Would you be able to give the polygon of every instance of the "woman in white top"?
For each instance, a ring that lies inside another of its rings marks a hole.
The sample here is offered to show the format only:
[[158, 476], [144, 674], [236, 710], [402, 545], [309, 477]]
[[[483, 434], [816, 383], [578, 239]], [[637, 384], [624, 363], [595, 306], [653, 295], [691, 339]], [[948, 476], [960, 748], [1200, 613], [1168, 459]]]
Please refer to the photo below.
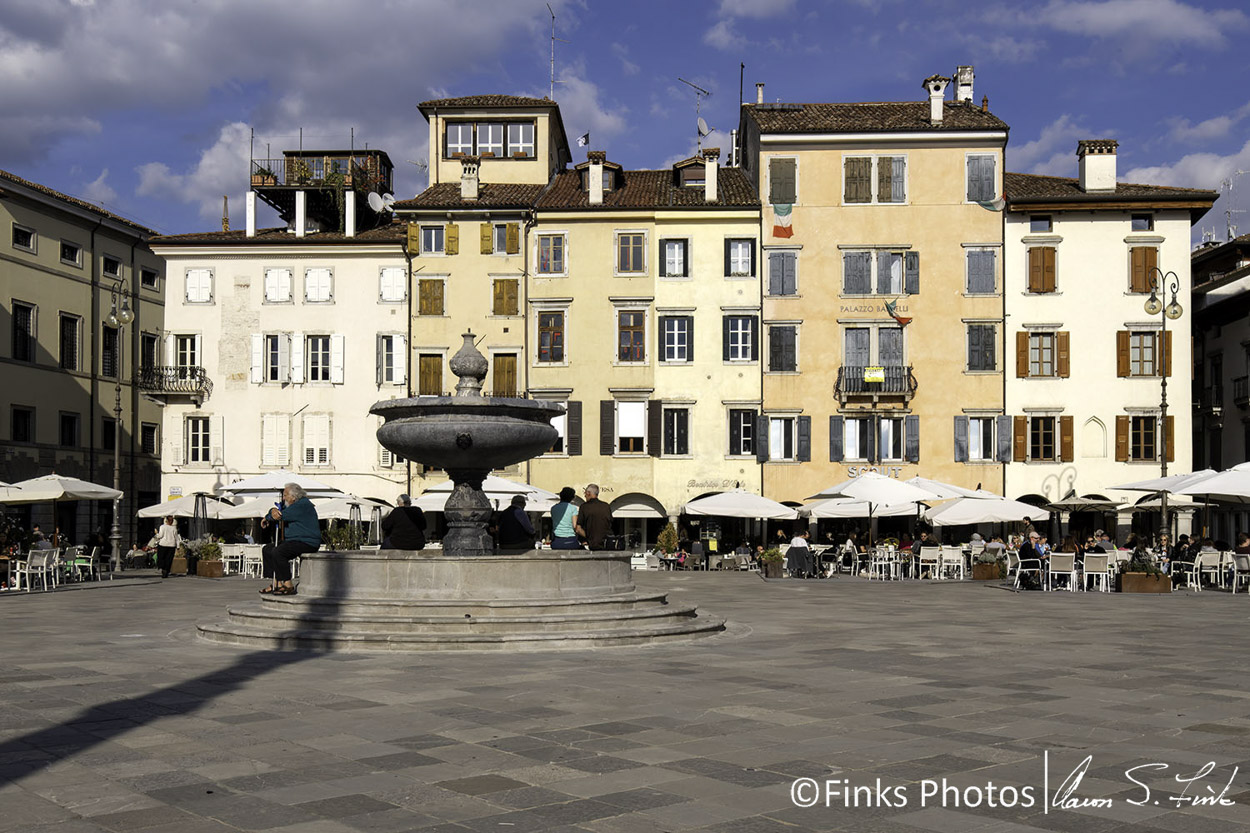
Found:
[[171, 569], [175, 551], [181, 540], [173, 515], [168, 515], [156, 533], [157, 561], [162, 578], [168, 578]]

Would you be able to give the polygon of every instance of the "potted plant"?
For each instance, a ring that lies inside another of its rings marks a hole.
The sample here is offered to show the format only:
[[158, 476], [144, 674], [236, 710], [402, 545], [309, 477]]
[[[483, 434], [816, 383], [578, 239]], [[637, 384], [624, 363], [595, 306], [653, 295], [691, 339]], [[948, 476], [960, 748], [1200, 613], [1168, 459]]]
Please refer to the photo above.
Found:
[[760, 557], [761, 567], [764, 578], [782, 578], [784, 556], [779, 548], [772, 548], [764, 551]]
[[221, 578], [224, 574], [224, 563], [222, 559], [222, 552], [220, 544], [210, 538], [205, 541], [199, 548], [195, 574], [202, 577]]
[[339, 552], [359, 549], [363, 543], [364, 535], [362, 530], [349, 524], [339, 524], [331, 523], [322, 534], [323, 544], [327, 550]]
[[678, 535], [672, 523], [670, 521], [660, 533], [657, 539], [657, 547], [666, 557], [671, 555], [677, 550], [679, 543]]
[[185, 542], [178, 546], [171, 564], [170, 571], [171, 574], [194, 574], [194, 568], [188, 570], [188, 562], [186, 544]]
[[996, 557], [993, 551], [984, 550], [976, 555], [972, 568], [972, 580], [981, 581], [991, 581], [1006, 578], [1006, 562], [1004, 558]]
[[252, 172], [251, 181], [252, 186], [259, 186], [259, 187], [276, 185], [276, 175], [272, 170], [264, 166], [259, 166]]
[[1173, 584], [1170, 579], [1146, 553], [1135, 549], [1130, 561], [1120, 562], [1116, 577], [1118, 592], [1133, 593], [1171, 593]]

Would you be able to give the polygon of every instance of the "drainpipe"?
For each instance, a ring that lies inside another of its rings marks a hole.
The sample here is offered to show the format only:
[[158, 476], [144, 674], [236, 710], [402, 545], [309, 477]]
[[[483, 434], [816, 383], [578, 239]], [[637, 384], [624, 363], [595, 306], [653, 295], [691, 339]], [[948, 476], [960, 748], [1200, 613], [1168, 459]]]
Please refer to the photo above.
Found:
[[[413, 353], [412, 349], [413, 327], [413, 303], [412, 254], [408, 248], [407, 226], [401, 246], [405, 260], [406, 290], [406, 331], [407, 335], [405, 344], [407, 373], [406, 378], [406, 396], [410, 399], [413, 395], [412, 377], [415, 370], [420, 371], [411, 360]], [[412, 495], [412, 461], [405, 458], [405, 493]]]
[[[102, 342], [102, 334], [100, 312], [98, 261], [96, 249], [96, 236], [104, 221], [101, 217], [89, 234], [89, 249], [91, 260], [89, 278], [92, 291], [91, 357], [89, 396], [88, 407], [86, 411], [88, 424], [87, 480], [93, 480], [95, 475], [96, 452], [95, 435], [95, 411], [99, 389], [99, 347]], [[96, 502], [92, 501], [89, 510], [89, 524], [92, 533], [97, 524], [96, 509]], [[51, 529], [55, 532], [57, 527], [57, 518], [54, 510]]]
[[[528, 258], [530, 233], [536, 222], [533, 211], [524, 213], [523, 232], [521, 244], [523, 297], [519, 301], [522, 309], [527, 309], [530, 285], [530, 274]], [[528, 383], [529, 357], [530, 314], [527, 312], [522, 314], [523, 324], [523, 350], [520, 363], [523, 367], [523, 377], [524, 389], [528, 395], [529, 388]], [[530, 482], [532, 460], [526, 460], [525, 465], [526, 483]], [[566, 416], [565, 431], [567, 444], [568, 425]]]
[[[141, 282], [137, 274], [137, 247], [139, 240], [137, 236], [131, 244], [130, 267], [130, 289], [132, 294], [131, 305], [134, 312], [134, 317], [131, 324], [130, 379], [130, 390], [131, 426], [129, 446], [129, 487], [127, 491], [131, 501], [131, 513], [121, 513], [125, 529], [122, 540], [135, 540], [135, 527], [134, 512], [137, 508], [137, 480], [135, 463], [137, 447], [136, 438], [138, 433], [134, 429], [140, 426], [138, 409], [139, 399], [136, 382], [138, 363], [141, 358], [139, 350], [141, 326], [140, 303], [139, 295]], [[119, 375], [121, 372], [121, 363], [119, 362]]]

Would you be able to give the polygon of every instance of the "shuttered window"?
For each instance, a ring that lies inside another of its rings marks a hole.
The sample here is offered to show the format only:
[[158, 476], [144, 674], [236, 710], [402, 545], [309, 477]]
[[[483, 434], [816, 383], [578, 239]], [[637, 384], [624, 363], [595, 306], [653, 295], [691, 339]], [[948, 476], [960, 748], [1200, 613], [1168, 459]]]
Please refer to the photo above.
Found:
[[797, 325], [773, 325], [768, 328], [769, 340], [769, 365], [768, 369], [772, 372], [797, 372]]
[[517, 367], [516, 354], [501, 354], [493, 355], [492, 369], [493, 389], [493, 395], [500, 397], [517, 397], [517, 376], [516, 371]]
[[[187, 462], [205, 464], [210, 463], [210, 421], [208, 417], [187, 417], [186, 422], [186, 436]], [[62, 445], [65, 445], [65, 430], [62, 426]]]
[[643, 274], [646, 270], [646, 235], [642, 232], [622, 232], [617, 234], [616, 245], [617, 250], [616, 265], [616, 273], [621, 274]]
[[1029, 251], [1028, 291], [1032, 293], [1048, 293], [1056, 291], [1056, 272], [1055, 265], [1056, 251], [1055, 247], [1031, 247]]
[[877, 169], [877, 202], [884, 203], [901, 203], [906, 201], [905, 180], [906, 158], [899, 156], [885, 156], [875, 158]]
[[443, 357], [439, 354], [420, 354], [418, 358], [418, 395], [442, 395], [443, 391], [442, 379], [443, 375]]
[[693, 361], [694, 357], [693, 340], [694, 319], [690, 316], [661, 316], [659, 320], [662, 356], [662, 361], [673, 363], [683, 363]]
[[725, 239], [725, 277], [752, 277], [755, 273], [755, 239]]
[[872, 252], [843, 252], [843, 294], [850, 295], [864, 295], [871, 294], [872, 288], [871, 278], [872, 262]]
[[306, 337], [305, 352], [305, 357], [307, 369], [307, 381], [312, 382], [327, 382], [331, 381], [330, 369], [331, 365], [331, 337], [327, 335], [311, 335]]
[[395, 384], [402, 385], [406, 383], [407, 368], [406, 341], [405, 336], [396, 334], [380, 334], [377, 340], [377, 381], [379, 385]]
[[1050, 377], [1055, 375], [1055, 334], [1052, 332], [1028, 333], [1028, 377]]
[[729, 409], [729, 440], [728, 455], [733, 456], [750, 456], [754, 454], [754, 432], [756, 417], [756, 411], [752, 409]]
[[967, 201], [993, 201], [996, 197], [996, 157], [991, 155], [968, 155], [967, 160]]
[[844, 159], [844, 203], [870, 203], [872, 199], [872, 176], [873, 160], [869, 157], [849, 157]]
[[379, 300], [385, 302], [401, 302], [407, 299], [407, 283], [405, 279], [406, 271], [403, 267], [382, 267], [379, 274]]
[[624, 363], [640, 363], [646, 360], [645, 344], [646, 330], [646, 312], [638, 310], [622, 310], [617, 312], [617, 361]]
[[616, 401], [616, 420], [617, 452], [623, 454], [636, 454], [644, 452], [647, 433], [648, 402], [643, 401]]
[[968, 348], [967, 371], [993, 371], [997, 370], [996, 353], [996, 324], [968, 324]]
[[967, 262], [967, 294], [993, 294], [996, 290], [996, 268], [997, 252], [992, 249], [969, 249], [966, 256]]
[[262, 418], [262, 456], [261, 465], [267, 467], [284, 467], [290, 465], [290, 416], [285, 414], [264, 414]]
[[493, 280], [493, 293], [492, 314], [499, 316], [515, 316], [519, 314], [519, 280], [510, 278]]
[[797, 264], [797, 252], [791, 251], [774, 251], [769, 253], [768, 261], [769, 271], [768, 294], [772, 296], [792, 296], [797, 294], [796, 270]]
[[903, 265], [903, 254], [899, 252], [877, 252], [877, 273], [876, 290], [879, 295], [899, 295], [903, 293], [904, 286]]
[[723, 317], [723, 360], [729, 362], [758, 361], [758, 348], [757, 341], [759, 320], [756, 316], [742, 315], [732, 315]]
[[303, 431], [302, 461], [304, 465], [328, 465], [330, 461], [330, 416], [326, 414], [312, 414], [304, 416], [302, 421]]
[[317, 267], [305, 270], [305, 303], [328, 303], [333, 301], [332, 270], [328, 268]]
[[1158, 249], [1154, 247], [1139, 246], [1130, 248], [1130, 291], [1137, 293], [1149, 293], [1154, 280], [1153, 273], [1157, 267], [1158, 257]]
[[185, 298], [188, 303], [211, 303], [213, 299], [213, 272], [209, 269], [188, 269], [185, 276], [186, 290]]
[[779, 158], [775, 157], [769, 159], [769, 203], [774, 204], [792, 204], [796, 202], [796, 160], [792, 158]]
[[418, 287], [419, 291], [418, 314], [424, 316], [440, 316], [444, 314], [444, 279], [429, 278], [419, 280]]
[[292, 274], [290, 269], [281, 268], [265, 269], [264, 280], [264, 289], [265, 303], [289, 303], [292, 299]]
[[565, 236], [558, 234], [539, 235], [537, 244], [538, 254], [538, 266], [537, 270], [539, 274], [565, 274]]
[[689, 241], [685, 239], [665, 239], [660, 241], [661, 263], [661, 277], [688, 277], [688, 251]]
[[1052, 461], [1056, 459], [1056, 418], [1052, 416], [1036, 416], [1029, 419], [1028, 450], [1028, 459], [1038, 461]]
[[435, 226], [422, 226], [420, 230], [421, 236], [421, 254], [440, 254], [444, 253], [445, 247], [445, 234], [443, 225]]

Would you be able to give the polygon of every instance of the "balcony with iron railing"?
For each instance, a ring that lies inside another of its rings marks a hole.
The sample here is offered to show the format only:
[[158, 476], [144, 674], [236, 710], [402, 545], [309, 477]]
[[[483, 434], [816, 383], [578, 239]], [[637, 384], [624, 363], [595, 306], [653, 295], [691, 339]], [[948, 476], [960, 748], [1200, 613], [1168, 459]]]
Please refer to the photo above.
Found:
[[1233, 378], [1232, 383], [1233, 400], [1235, 405], [1240, 408], [1244, 409], [1250, 406], [1250, 388], [1248, 388], [1248, 376]]
[[213, 386], [203, 367], [195, 366], [154, 366], [140, 367], [138, 378], [138, 386], [141, 392], [153, 398], [165, 401], [181, 398], [189, 399], [200, 404], [210, 396]]
[[272, 159], [252, 159], [250, 174], [252, 187], [259, 188], [286, 186], [291, 187], [321, 187], [383, 192], [391, 190], [390, 174], [375, 156], [357, 155], [288, 156]]
[[1223, 408], [1224, 389], [1222, 385], [1217, 384], [1205, 387], [1198, 390], [1193, 400], [1195, 408], [1202, 413], [1212, 413]]
[[844, 401], [853, 397], [871, 397], [876, 400], [883, 398], [900, 398], [908, 401], [915, 394], [917, 383], [910, 366], [899, 365], [867, 366], [844, 365], [840, 367], [835, 385], [835, 395]]

